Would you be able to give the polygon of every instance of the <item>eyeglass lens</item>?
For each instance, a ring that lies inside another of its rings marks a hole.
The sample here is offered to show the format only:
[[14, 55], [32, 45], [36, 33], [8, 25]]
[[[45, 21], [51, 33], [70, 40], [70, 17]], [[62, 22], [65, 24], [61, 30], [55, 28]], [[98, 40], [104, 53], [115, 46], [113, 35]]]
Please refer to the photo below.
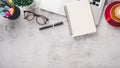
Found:
[[24, 17], [26, 18], [24, 19], [31, 20], [34, 18], [34, 14], [29, 12], [25, 12], [24, 16], [25, 15]]
[[44, 17], [37, 17], [36, 20], [38, 24], [45, 24], [46, 21]]

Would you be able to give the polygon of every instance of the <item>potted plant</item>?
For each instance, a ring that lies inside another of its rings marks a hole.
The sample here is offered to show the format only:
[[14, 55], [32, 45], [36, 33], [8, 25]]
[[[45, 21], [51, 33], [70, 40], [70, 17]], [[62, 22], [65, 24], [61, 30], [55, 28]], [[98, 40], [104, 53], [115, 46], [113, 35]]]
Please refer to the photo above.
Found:
[[34, 1], [35, 0], [12, 0], [12, 2], [16, 5], [24, 7], [27, 6], [31, 5]]
[[[11, 20], [13, 20], [17, 18], [20, 16], [20, 8], [18, 6], [22, 6], [22, 7], [25, 7], [31, 5], [34, 2], [34, 0], [0, 0], [1, 2], [4, 3], [4, 7], [2, 6], [4, 9], [6, 6], [8, 6], [8, 11], [11, 13], [11, 12], [13, 13], [12, 15], [11, 14], [7, 14], [12, 16], [8, 16], [7, 18], [11, 19]], [[13, 10], [9, 11], [10, 9], [13, 8]], [[3, 10], [4, 12], [5, 10]], [[4, 16], [5, 18], [6, 16]], [[6, 12], [5, 13], [6, 13]], [[14, 12], [14, 13], [13, 12]], [[5, 14], [4, 14], [5, 15]]]

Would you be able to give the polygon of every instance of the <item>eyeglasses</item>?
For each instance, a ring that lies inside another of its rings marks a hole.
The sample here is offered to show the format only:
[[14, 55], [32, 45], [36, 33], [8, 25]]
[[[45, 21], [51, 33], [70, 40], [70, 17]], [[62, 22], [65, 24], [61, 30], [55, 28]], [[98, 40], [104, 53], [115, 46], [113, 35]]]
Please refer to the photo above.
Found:
[[46, 24], [49, 19], [42, 15], [40, 15], [30, 11], [24, 11], [24, 19], [25, 19], [29, 21], [33, 20], [36, 16], [36, 21], [39, 25], [43, 25]]

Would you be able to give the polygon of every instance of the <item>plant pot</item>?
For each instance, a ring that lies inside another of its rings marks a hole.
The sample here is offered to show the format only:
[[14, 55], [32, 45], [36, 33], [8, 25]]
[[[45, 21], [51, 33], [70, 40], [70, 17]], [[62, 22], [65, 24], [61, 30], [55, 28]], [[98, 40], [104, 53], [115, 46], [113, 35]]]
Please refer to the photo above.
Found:
[[20, 8], [16, 6], [15, 6], [14, 10], [14, 14], [8, 18], [11, 20], [14, 20], [18, 18], [19, 17], [21, 12], [20, 13]]

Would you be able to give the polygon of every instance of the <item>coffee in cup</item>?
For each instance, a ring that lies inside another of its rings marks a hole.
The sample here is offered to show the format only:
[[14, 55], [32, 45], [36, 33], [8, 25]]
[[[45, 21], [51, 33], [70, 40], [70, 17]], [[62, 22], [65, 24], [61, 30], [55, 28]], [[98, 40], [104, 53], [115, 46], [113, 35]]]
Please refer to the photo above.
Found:
[[110, 13], [113, 20], [119, 23], [120, 23], [120, 4], [117, 4], [113, 6], [110, 12], [112, 13]]

